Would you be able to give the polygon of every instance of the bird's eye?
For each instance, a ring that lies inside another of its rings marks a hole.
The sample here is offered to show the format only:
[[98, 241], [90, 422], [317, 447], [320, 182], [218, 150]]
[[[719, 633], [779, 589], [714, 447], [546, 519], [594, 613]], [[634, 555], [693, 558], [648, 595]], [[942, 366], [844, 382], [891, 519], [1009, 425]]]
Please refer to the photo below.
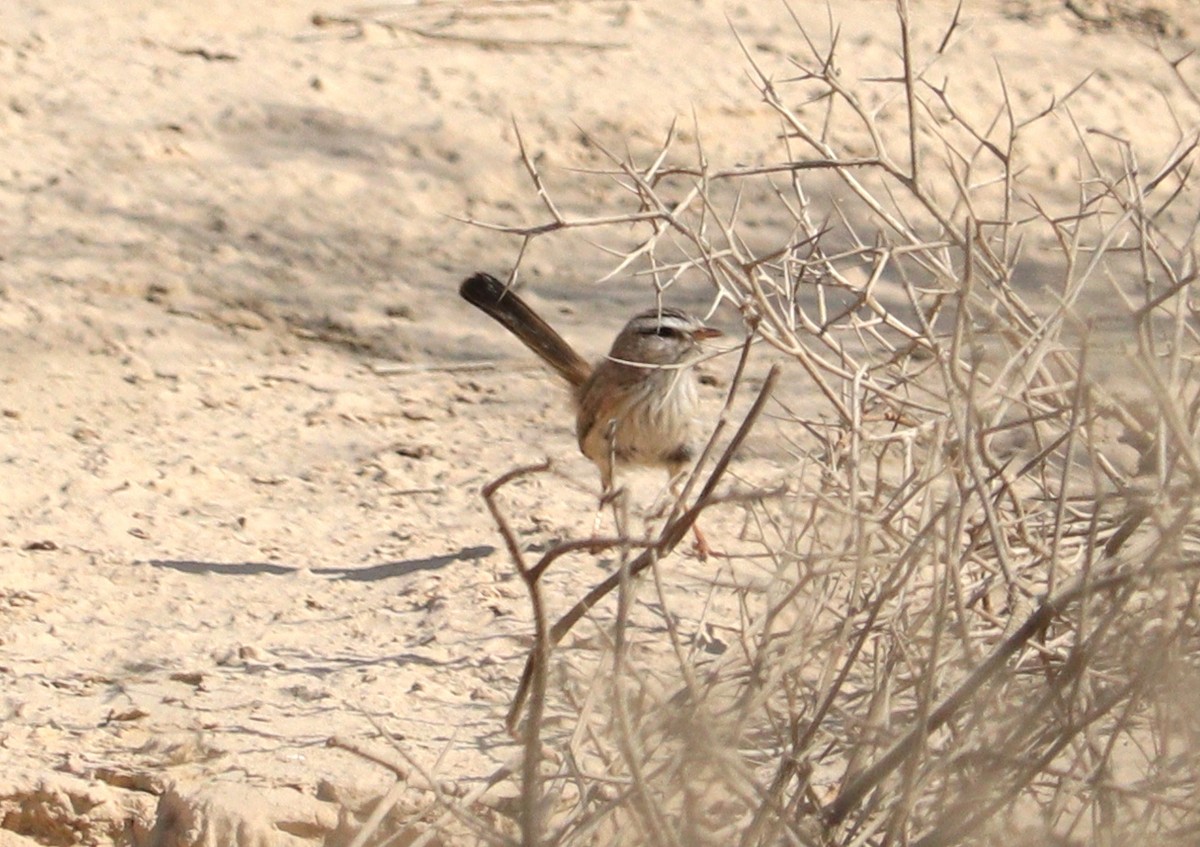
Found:
[[642, 334], [647, 335], [651, 335], [668, 338], [676, 338], [681, 336], [682, 332], [677, 328], [660, 324], [642, 330]]

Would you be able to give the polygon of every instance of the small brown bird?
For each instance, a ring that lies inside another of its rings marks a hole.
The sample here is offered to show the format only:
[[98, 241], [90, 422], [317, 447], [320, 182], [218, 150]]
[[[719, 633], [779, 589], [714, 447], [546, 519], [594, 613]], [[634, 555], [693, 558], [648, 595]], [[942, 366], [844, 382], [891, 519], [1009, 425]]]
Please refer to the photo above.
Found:
[[459, 289], [462, 297], [498, 321], [570, 383], [576, 414], [576, 432], [581, 452], [598, 467], [605, 495], [613, 492], [615, 469], [624, 465], [663, 467], [675, 483], [695, 457], [696, 436], [697, 384], [692, 366], [698, 357], [703, 341], [723, 334], [675, 308], [650, 309], [633, 317], [615, 338], [608, 356], [591, 366], [524, 301], [493, 276], [479, 272], [464, 281]]

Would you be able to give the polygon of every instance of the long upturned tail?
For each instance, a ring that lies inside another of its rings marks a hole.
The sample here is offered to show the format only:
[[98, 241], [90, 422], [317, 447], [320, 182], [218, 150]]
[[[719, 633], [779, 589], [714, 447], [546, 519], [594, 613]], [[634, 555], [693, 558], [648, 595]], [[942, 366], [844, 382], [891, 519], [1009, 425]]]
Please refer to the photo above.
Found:
[[466, 279], [460, 286], [460, 295], [470, 303], [486, 313], [500, 323], [556, 371], [574, 387], [582, 385], [590, 376], [592, 368], [569, 344], [526, 303], [491, 274], [480, 272]]

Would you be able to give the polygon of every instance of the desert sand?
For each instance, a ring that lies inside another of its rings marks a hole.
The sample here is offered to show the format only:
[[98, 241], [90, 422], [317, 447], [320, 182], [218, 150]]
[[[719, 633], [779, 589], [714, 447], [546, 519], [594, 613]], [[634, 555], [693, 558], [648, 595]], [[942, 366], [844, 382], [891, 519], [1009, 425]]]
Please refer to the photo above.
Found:
[[[397, 818], [434, 814], [428, 778], [470, 792], [517, 752], [502, 723], [529, 645], [529, 605], [478, 491], [506, 469], [550, 457], [556, 469], [506, 489], [505, 503], [520, 541], [533, 549], [589, 532], [597, 498], [595, 470], [576, 452], [564, 390], [504, 332], [456, 298], [457, 282], [478, 268], [506, 275], [520, 241], [464, 222], [528, 223], [545, 218], [519, 156], [515, 126], [565, 208], [586, 216], [600, 202], [570, 170], [602, 164], [594, 143], [649, 150], [673, 123], [700, 136], [713, 163], [756, 163], [770, 154], [779, 123], [759, 102], [731, 25], [757, 60], [785, 75], [800, 38], [783, 4], [694, 2], [415, 3], [359, 8], [309, 1], [183, 3], [13, 0], [0, 9], [0, 758], [0, 843], [89, 844], [344, 844], [393, 779], [388, 770], [325, 742], [337, 735], [396, 758], [377, 733], [386, 728], [423, 772], [401, 796]], [[966, 1], [955, 48], [942, 60], [964, 108], [994, 102], [999, 67], [1019, 108], [1032, 112], [1091, 73], [1104, 84], [1083, 87], [1071, 101], [1078, 120], [1131, 138], [1149, 160], [1169, 150], [1176, 130], [1158, 92], [1181, 85], [1154, 47], [1179, 56], [1200, 36], [1200, 14], [1185, 0], [1157, 2], [1154, 15], [1131, 4]], [[583, 352], [596, 357], [630, 313], [653, 302], [642, 281], [598, 282], [614, 261], [579, 232], [535, 242], [521, 267], [526, 293]], [[709, 532], [735, 559], [704, 562], [681, 550], [672, 563], [673, 590], [716, 646], [737, 605], [704, 601], [714, 574], [757, 574], [735, 508], [718, 512]], [[856, 75], [885, 72], [897, 55], [891, 3], [835, 0]], [[790, 477], [794, 453], [764, 425], [737, 469], [743, 478], [765, 483]], [[548, 576], [549, 601], [563, 607], [606, 574], [610, 560], [581, 555]], [[936, 44], [954, 4], [915, 3], [918, 38]], [[1070, 199], [1077, 173], [1049, 154], [1034, 163], [1047, 187]], [[708, 363], [705, 408], [718, 407], [733, 358]], [[817, 31], [827, 31], [825, 5], [794, 1], [794, 13]], [[737, 341], [740, 316], [728, 309], [715, 317]], [[709, 292], [684, 290], [681, 302], [702, 308]], [[811, 393], [797, 379], [787, 389], [800, 401]]]

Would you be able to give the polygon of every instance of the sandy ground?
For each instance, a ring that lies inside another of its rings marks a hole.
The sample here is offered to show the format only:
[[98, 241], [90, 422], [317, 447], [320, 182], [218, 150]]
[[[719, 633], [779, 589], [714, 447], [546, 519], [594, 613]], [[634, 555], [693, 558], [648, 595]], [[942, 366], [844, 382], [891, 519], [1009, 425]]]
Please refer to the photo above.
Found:
[[[361, 21], [362, 10], [301, 0], [256, 3], [11, 2], [0, 5], [0, 792], [3, 827], [54, 844], [149, 843], [192, 844], [344, 843], [353, 816], [391, 782], [385, 770], [324, 744], [333, 734], [366, 741], [383, 725], [429, 773], [470, 789], [515, 752], [501, 724], [529, 643], [528, 605], [478, 491], [506, 468], [551, 456], [557, 471], [514, 485], [505, 499], [522, 542], [534, 549], [589, 531], [596, 498], [595, 470], [576, 454], [562, 390], [508, 336], [457, 300], [455, 284], [473, 269], [507, 272], [519, 243], [454, 220], [529, 221], [544, 217], [517, 157], [514, 120], [565, 207], [588, 215], [601, 198], [566, 168], [600, 162], [582, 129], [617, 148], [653, 145], [674, 119], [698, 126], [714, 163], [762, 161], [778, 128], [748, 81], [730, 21], [757, 60], [785, 75], [802, 45], [783, 5], [694, 2], [477, 3], [374, 7], [390, 25]], [[1093, 70], [1098, 78], [1072, 101], [1079, 121], [1127, 135], [1150, 162], [1170, 148], [1176, 131], [1158, 92], [1179, 86], [1152, 46], [1157, 27], [1173, 52], [1200, 34], [1197, 13], [1181, 0], [1104, 28], [1048, 2], [967, 2], [957, 48], [944, 61], [965, 109], [993, 104], [999, 65], [1019, 107], [1032, 113]], [[598, 355], [627, 316], [650, 301], [643, 283], [595, 284], [612, 260], [580, 236], [537, 241], [522, 267], [532, 298], [588, 355]], [[894, 17], [888, 2], [835, 2], [857, 75], [888, 68], [895, 56]], [[698, 608], [719, 568], [756, 578], [754, 559], [708, 564], [683, 554], [671, 565], [681, 609]], [[766, 426], [737, 472], [759, 482], [789, 475], [788, 448]], [[609, 562], [583, 556], [550, 574], [548, 596], [560, 608], [600, 578]], [[917, 12], [920, 43], [935, 45], [954, 6], [920, 3]], [[714, 518], [716, 536], [730, 552], [755, 552], [733, 509]], [[1046, 185], [1072, 197], [1073, 165], [1032, 154]], [[712, 635], [737, 611], [714, 603], [685, 628]], [[716, 408], [731, 363], [712, 363], [705, 408]], [[797, 16], [823, 32], [825, 5], [793, 2]], [[429, 797], [414, 789], [403, 810], [419, 810]], [[1079, 3], [1101, 17], [1116, 6]]]

